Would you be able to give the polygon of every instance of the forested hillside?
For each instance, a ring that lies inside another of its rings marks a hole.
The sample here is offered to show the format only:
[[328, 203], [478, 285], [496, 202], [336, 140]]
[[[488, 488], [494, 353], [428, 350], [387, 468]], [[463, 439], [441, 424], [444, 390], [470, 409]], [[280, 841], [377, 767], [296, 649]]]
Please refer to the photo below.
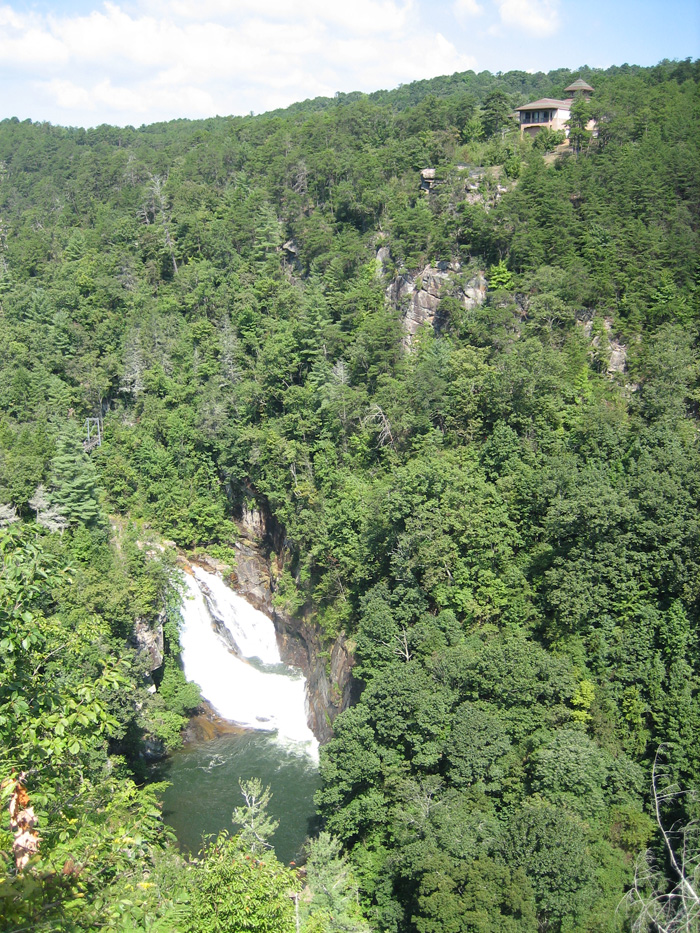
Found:
[[[0, 915], [4, 930], [295, 930], [295, 902], [304, 933], [371, 930], [398, 933], [578, 933], [656, 929], [640, 912], [669, 912], [668, 929], [691, 931], [699, 917], [695, 789], [700, 785], [700, 531], [699, 374], [700, 66], [691, 61], [599, 71], [455, 75], [380, 93], [311, 101], [272, 114], [126, 128], [69, 129], [8, 119], [0, 123], [0, 774], [2, 784]], [[315, 620], [328, 642], [344, 632], [355, 654], [360, 700], [335, 721], [335, 736], [322, 750], [318, 804], [326, 829], [310, 848], [306, 894], [293, 900], [302, 882], [246, 835], [216, 841], [199, 862], [178, 856], [161, 822], [157, 787], [142, 789], [144, 742], [173, 746], [198, 696], [177, 665], [177, 589], [168, 550], [160, 552], [157, 537], [230, 558], [242, 507], [262, 506], [283, 531], [284, 549], [270, 557], [280, 607]], [[567, 148], [549, 136], [520, 138], [512, 108], [536, 96], [559, 97], [578, 74], [595, 87]], [[131, 637], [134, 621], [165, 619], [165, 661], [155, 690]], [[8, 802], [36, 810], [40, 848], [21, 866]], [[83, 422], [103, 417], [102, 445], [85, 452]], [[676, 829], [669, 842], [696, 862], [674, 868], [658, 824]], [[651, 794], [654, 759], [661, 803]]]

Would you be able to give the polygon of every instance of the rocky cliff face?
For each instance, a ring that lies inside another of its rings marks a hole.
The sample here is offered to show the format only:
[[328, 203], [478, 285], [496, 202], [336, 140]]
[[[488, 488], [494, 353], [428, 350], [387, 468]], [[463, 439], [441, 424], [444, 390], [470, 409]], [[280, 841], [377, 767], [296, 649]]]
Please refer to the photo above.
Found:
[[[427, 266], [417, 274], [396, 275], [387, 288], [386, 295], [390, 303], [401, 310], [407, 347], [421, 326], [428, 323], [438, 334], [446, 323], [447, 317], [441, 306], [444, 298], [448, 296], [457, 300], [465, 310], [471, 310], [483, 304], [486, 298], [487, 284], [482, 272], [468, 279], [461, 275], [461, 265], [457, 262], [440, 262], [433, 266]], [[379, 255], [385, 250], [380, 250], [377, 257], [380, 262], [384, 262], [386, 257]]]
[[627, 368], [627, 347], [618, 340], [613, 331], [613, 322], [612, 318], [604, 317], [603, 322], [603, 329], [598, 335], [593, 335], [593, 324], [592, 320], [585, 321], [582, 326], [585, 336], [591, 341], [592, 355], [601, 368], [605, 370], [608, 376], [625, 375]]
[[164, 616], [162, 612], [155, 621], [150, 623], [142, 619], [137, 619], [134, 625], [131, 638], [131, 643], [147, 660], [148, 670], [152, 676], [162, 666], [164, 658], [164, 643], [163, 626]]
[[321, 638], [315, 626], [305, 617], [295, 618], [277, 608], [273, 603], [275, 573], [278, 569], [275, 557], [275, 566], [271, 566], [271, 552], [281, 555], [285, 553], [284, 532], [265, 511], [248, 507], [243, 510], [241, 519], [237, 522], [241, 536], [236, 546], [237, 562], [230, 579], [236, 590], [254, 606], [272, 619], [276, 629], [282, 657], [285, 662], [301, 669], [307, 678], [308, 690], [308, 722], [316, 737], [323, 743], [333, 736], [332, 723], [338, 713], [349, 706], [352, 700], [355, 686], [352, 676], [353, 659], [344, 637], [340, 636], [329, 646]]

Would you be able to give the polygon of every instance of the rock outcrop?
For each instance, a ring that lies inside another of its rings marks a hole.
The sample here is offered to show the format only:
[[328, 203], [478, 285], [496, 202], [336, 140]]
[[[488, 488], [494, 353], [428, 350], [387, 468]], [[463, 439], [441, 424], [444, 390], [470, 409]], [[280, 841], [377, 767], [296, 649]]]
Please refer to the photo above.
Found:
[[[393, 306], [401, 310], [407, 347], [420, 328], [427, 323], [438, 333], [445, 326], [448, 317], [443, 307], [443, 298], [452, 297], [466, 310], [471, 310], [482, 305], [486, 298], [487, 284], [483, 274], [479, 273], [468, 279], [460, 275], [461, 265], [457, 262], [440, 262], [435, 265], [429, 265], [416, 275], [410, 274], [397, 275], [386, 288], [386, 297]], [[377, 257], [382, 263], [386, 262], [385, 247]]]
[[619, 374], [624, 374], [627, 369], [627, 347], [616, 338], [613, 331], [613, 320], [606, 316], [603, 320], [603, 332], [593, 335], [593, 323], [591, 319], [583, 323], [584, 334], [590, 339], [594, 355], [600, 358], [599, 361], [609, 377], [613, 377]]
[[152, 674], [162, 666], [164, 658], [163, 616], [161, 614], [154, 623], [149, 623], [142, 619], [137, 619], [132, 630], [131, 642], [140, 654], [147, 658], [148, 670]]
[[[257, 509], [247, 505], [237, 523], [241, 536], [236, 545], [237, 556], [236, 565], [230, 576], [231, 585], [256, 608], [270, 617], [274, 623], [283, 661], [301, 669], [307, 680], [308, 724], [321, 743], [332, 737], [332, 723], [338, 713], [349, 706], [353, 698], [355, 686], [352, 676], [353, 659], [345, 638], [339, 635], [329, 647], [307, 615], [293, 616], [279, 609], [274, 603], [275, 578], [280, 569], [279, 562], [286, 554], [284, 531], [264, 509]], [[222, 566], [215, 560], [198, 561], [215, 570], [221, 570]]]
[[234, 734], [242, 734], [246, 732], [244, 728], [219, 716], [211, 705], [206, 700], [202, 698], [198, 711], [190, 720], [183, 734], [183, 738], [186, 743], [205, 742], [223, 735]]

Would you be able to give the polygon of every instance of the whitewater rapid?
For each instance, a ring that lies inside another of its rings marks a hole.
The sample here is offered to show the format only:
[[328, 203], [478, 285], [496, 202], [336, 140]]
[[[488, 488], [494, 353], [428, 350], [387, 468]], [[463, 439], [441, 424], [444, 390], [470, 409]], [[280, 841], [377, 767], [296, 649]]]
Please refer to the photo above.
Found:
[[[273, 622], [224, 584], [221, 578], [193, 565], [192, 574], [182, 573], [185, 586], [180, 633], [181, 655], [186, 678], [198, 684], [203, 697], [210, 703], [221, 717], [251, 729], [274, 733], [281, 742], [301, 747], [313, 757], [317, 757], [318, 743], [307, 723], [306, 683], [302, 673], [281, 663]], [[216, 626], [225, 630], [224, 636], [216, 631]]]

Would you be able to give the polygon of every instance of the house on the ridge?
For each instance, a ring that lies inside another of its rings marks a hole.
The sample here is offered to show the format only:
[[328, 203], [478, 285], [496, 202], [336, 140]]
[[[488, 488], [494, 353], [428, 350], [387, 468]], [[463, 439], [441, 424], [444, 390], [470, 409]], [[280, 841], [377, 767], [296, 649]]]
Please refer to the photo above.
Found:
[[549, 98], [545, 98], [520, 106], [516, 111], [520, 125], [521, 133], [534, 136], [542, 129], [547, 128], [554, 130], [567, 130], [566, 124], [570, 116], [570, 107], [573, 99], [560, 100]]
[[[576, 95], [583, 95], [587, 101], [593, 92], [593, 88], [579, 77], [564, 90], [572, 96], [562, 99], [544, 98], [518, 107], [515, 112], [520, 125], [521, 134], [536, 135], [541, 129], [548, 128], [555, 131], [564, 130], [568, 138], [568, 130], [567, 123], [570, 117], [570, 109]], [[595, 121], [590, 121], [587, 129], [593, 129]]]

